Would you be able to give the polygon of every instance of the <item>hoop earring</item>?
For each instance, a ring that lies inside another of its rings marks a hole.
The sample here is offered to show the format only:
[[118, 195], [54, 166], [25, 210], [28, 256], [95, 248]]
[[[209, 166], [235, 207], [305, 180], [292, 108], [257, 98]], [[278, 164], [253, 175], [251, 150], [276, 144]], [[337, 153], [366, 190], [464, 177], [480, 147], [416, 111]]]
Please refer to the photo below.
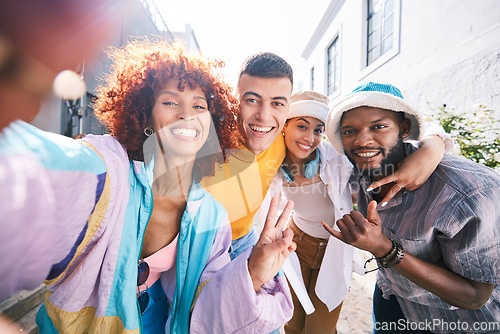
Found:
[[154, 132], [154, 130], [150, 127], [146, 127], [144, 130], [144, 134], [148, 137], [150, 137]]

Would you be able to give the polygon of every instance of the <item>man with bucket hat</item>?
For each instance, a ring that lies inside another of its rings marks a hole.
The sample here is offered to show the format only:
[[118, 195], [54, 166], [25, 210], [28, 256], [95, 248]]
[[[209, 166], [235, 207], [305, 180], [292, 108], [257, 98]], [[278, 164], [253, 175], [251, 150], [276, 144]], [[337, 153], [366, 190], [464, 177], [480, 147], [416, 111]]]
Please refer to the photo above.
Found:
[[327, 135], [335, 148], [346, 154], [355, 167], [350, 181], [357, 193], [359, 212], [353, 211], [336, 222], [341, 231], [336, 231], [323, 224], [333, 236], [349, 244], [372, 253], [377, 261], [379, 268], [374, 295], [374, 333], [406, 333], [411, 330], [428, 333], [498, 333], [500, 329], [500, 288], [498, 284], [500, 273], [499, 234], [500, 178], [493, 170], [462, 158], [446, 154], [436, 170], [420, 188], [412, 191], [403, 188], [387, 205], [377, 204], [385, 195], [390, 187], [402, 187], [396, 183], [373, 189], [368, 187], [373, 181], [395, 172], [401, 160], [416, 149], [404, 140], [417, 140], [422, 132], [422, 116], [404, 101], [400, 92], [396, 87], [387, 84], [369, 83], [357, 88], [332, 108], [327, 123]]

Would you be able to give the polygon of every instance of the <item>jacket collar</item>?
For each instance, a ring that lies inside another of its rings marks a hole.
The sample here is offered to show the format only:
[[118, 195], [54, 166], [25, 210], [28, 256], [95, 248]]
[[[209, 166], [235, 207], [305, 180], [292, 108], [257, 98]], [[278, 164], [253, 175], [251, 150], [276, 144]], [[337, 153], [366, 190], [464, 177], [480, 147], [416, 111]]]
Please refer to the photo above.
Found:
[[[134, 173], [137, 179], [145, 189], [151, 189], [153, 181], [153, 175], [154, 159], [150, 159], [152, 160], [147, 164], [142, 161], [138, 161], [136, 160], [132, 161], [132, 165]], [[187, 202], [187, 209], [188, 213], [193, 214], [197, 212], [206, 193], [202, 186], [198, 183], [193, 182], [190, 189]]]
[[352, 165], [349, 161], [346, 156], [337, 152], [329, 142], [322, 141], [318, 147], [322, 159], [324, 159], [321, 164], [320, 171], [320, 176], [325, 175], [331, 179], [322, 181], [327, 182], [332, 182], [337, 185], [337, 190], [339, 194], [342, 194], [347, 186], [352, 172]]

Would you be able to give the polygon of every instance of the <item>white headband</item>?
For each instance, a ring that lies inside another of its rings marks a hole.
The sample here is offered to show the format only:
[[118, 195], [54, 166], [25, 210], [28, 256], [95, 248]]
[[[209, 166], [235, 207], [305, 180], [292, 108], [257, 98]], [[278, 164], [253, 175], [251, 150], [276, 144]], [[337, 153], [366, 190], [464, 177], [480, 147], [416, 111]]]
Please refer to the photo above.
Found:
[[328, 115], [329, 108], [326, 104], [313, 100], [301, 100], [296, 102], [291, 102], [289, 110], [288, 119], [299, 117], [313, 117], [321, 121], [326, 124], [326, 120]]

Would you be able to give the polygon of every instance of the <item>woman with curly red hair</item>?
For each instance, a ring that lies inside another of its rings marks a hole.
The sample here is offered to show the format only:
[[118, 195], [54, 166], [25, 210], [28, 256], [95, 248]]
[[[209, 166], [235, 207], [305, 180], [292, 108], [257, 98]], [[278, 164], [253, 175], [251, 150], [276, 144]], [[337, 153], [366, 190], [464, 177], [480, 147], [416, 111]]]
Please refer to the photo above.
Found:
[[[212, 152], [233, 148], [238, 148], [240, 142], [238, 129], [235, 117], [239, 101], [231, 94], [231, 87], [218, 76], [217, 69], [225, 65], [219, 61], [213, 61], [200, 57], [186, 54], [181, 46], [177, 44], [172, 46], [167, 43], [155, 43], [138, 39], [130, 42], [123, 49], [114, 49], [108, 54], [112, 61], [111, 70], [113, 74], [105, 77], [106, 83], [98, 88], [98, 96], [95, 106], [95, 114], [101, 122], [106, 125], [111, 135], [117, 138], [121, 144], [125, 146], [130, 159], [143, 160], [143, 144], [147, 137], [143, 130], [151, 127], [151, 114], [155, 99], [155, 95], [170, 78], [177, 78], [179, 82], [179, 89], [183, 90], [186, 86], [193, 88], [197, 86], [201, 88], [207, 101], [208, 105], [217, 134], [218, 140], [206, 142], [207, 149]], [[208, 164], [209, 168], [205, 169], [205, 173], [211, 173], [212, 165]], [[197, 167], [202, 168], [201, 163]]]
[[[55, 250], [48, 246], [50, 257], [40, 255], [36, 277], [42, 277], [44, 267], [51, 270], [45, 277], [49, 292], [37, 316], [40, 333], [75, 332], [160, 332], [181, 333], [270, 332], [291, 317], [292, 303], [284, 276], [275, 276], [288, 254], [295, 249], [290, 229], [283, 232], [291, 207], [275, 222], [277, 202], [271, 209], [261, 238], [250, 255], [230, 262], [228, 251], [232, 239], [226, 209], [199, 185], [200, 180], [214, 171], [216, 161], [222, 162], [224, 150], [237, 147], [239, 140], [235, 118], [237, 102], [217, 71], [221, 64], [186, 52], [181, 47], [144, 39], [130, 42], [124, 48], [112, 50], [112, 69], [98, 89], [95, 114], [108, 128], [111, 135], [98, 136], [88, 135], [79, 142], [45, 133], [22, 122], [11, 124], [3, 133], [2, 145], [23, 138], [22, 148], [32, 152], [41, 162], [40, 175], [48, 179], [48, 189], [56, 205], [50, 208], [32, 207], [41, 216], [34, 223], [54, 230], [49, 239]], [[6, 214], [19, 208], [18, 202]]]

